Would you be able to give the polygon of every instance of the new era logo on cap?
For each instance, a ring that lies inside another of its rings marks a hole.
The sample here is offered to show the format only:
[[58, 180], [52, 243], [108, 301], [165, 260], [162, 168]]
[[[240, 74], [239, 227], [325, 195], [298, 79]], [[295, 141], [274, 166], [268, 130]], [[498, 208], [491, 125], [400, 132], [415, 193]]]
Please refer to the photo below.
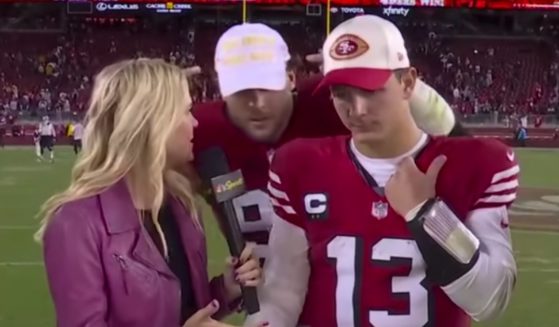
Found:
[[397, 27], [391, 22], [381, 17], [373, 15], [361, 15], [348, 20], [337, 26], [330, 34], [324, 43], [322, 52], [324, 60], [324, 77], [319, 88], [335, 85], [348, 85], [372, 91], [383, 87], [395, 70], [409, 67], [410, 65], [403, 37]]

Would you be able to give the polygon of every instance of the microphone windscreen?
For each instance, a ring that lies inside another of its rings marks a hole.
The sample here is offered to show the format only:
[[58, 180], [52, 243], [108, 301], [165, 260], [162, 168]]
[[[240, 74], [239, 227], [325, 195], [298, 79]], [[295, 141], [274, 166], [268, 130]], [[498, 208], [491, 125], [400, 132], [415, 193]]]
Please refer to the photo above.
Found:
[[196, 167], [199, 174], [201, 178], [205, 181], [210, 181], [214, 177], [227, 174], [230, 170], [226, 155], [223, 150], [219, 147], [210, 147], [197, 155], [196, 162]]

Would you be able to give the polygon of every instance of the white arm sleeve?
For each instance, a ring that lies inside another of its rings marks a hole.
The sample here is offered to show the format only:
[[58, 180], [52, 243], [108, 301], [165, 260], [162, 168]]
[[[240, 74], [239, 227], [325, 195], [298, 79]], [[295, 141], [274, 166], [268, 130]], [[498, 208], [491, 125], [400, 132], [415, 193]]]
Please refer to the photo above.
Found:
[[424, 82], [419, 79], [417, 79], [415, 87], [410, 100], [410, 106], [411, 112], [418, 127], [427, 133], [433, 135], [448, 135], [456, 124], [454, 112], [445, 99], [435, 90]]
[[508, 225], [508, 214], [506, 206], [478, 209], [469, 213], [465, 224], [480, 241], [480, 252], [479, 259], [471, 270], [459, 279], [444, 287], [443, 290], [453, 302], [459, 306], [476, 321], [482, 321], [495, 318], [504, 312], [508, 305], [516, 279], [516, 265], [513, 253]]
[[308, 243], [303, 229], [284, 220], [274, 215], [269, 241], [269, 254], [265, 261], [264, 270], [265, 283], [257, 290], [260, 303], [260, 312], [248, 316], [244, 326], [253, 327], [264, 321], [269, 322], [272, 327], [296, 327], [305, 300], [307, 289], [310, 268], [307, 256]]

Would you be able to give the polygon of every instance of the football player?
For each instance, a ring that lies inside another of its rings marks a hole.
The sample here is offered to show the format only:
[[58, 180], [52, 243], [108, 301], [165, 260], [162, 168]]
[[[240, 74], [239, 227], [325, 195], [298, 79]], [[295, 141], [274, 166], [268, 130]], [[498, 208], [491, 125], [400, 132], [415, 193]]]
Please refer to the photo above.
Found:
[[5, 142], [4, 140], [6, 132], [7, 122], [6, 118], [2, 115], [0, 113], [0, 148], [4, 148], [5, 146]]
[[50, 162], [53, 163], [54, 161], [54, 144], [56, 136], [56, 131], [54, 125], [50, 121], [49, 116], [44, 116], [42, 121], [38, 126], [39, 132], [40, 154], [39, 158], [42, 162], [43, 158], [44, 150], [48, 150], [50, 155]]
[[471, 325], [471, 319], [481, 321], [496, 317], [508, 306], [516, 276], [516, 267], [510, 240], [507, 209], [516, 197], [519, 168], [512, 151], [497, 140], [466, 138], [431, 137], [418, 128], [410, 110], [410, 103], [417, 81], [417, 72], [410, 64], [402, 35], [394, 24], [378, 16], [362, 15], [336, 26], [323, 45], [324, 77], [317, 92], [330, 91], [337, 114], [351, 132], [350, 136], [295, 140], [281, 147], [276, 153], [271, 165], [269, 190], [275, 210], [265, 266], [266, 282], [259, 291], [261, 311], [247, 320], [264, 319], [276, 327], [310, 326], [331, 327], [373, 326], [378, 327], [463, 327]]
[[42, 161], [41, 151], [40, 138], [40, 133], [39, 128], [36, 128], [34, 132], [33, 133], [33, 140], [35, 147], [35, 151], [37, 163]]
[[[234, 200], [241, 227], [248, 240], [261, 244], [266, 244], [273, 210], [272, 204], [265, 190], [268, 179], [269, 160], [277, 147], [292, 139], [328, 136], [350, 133], [336, 114], [329, 93], [312, 94], [320, 80], [320, 76], [297, 81], [294, 72], [287, 66], [290, 56], [287, 45], [278, 32], [263, 24], [244, 24], [231, 27], [220, 38], [216, 46], [215, 63], [220, 90], [224, 100], [196, 105], [193, 112], [200, 125], [195, 129], [194, 146], [195, 155], [213, 146], [223, 148], [232, 169], [241, 169], [249, 192]], [[411, 97], [412, 110], [429, 133], [437, 135], [460, 131], [451, 108], [441, 96], [425, 83], [417, 86]], [[264, 257], [266, 250], [265, 246], [259, 246], [254, 253]], [[189, 72], [193, 74], [200, 71], [196, 69]]]
[[82, 141], [84, 129], [84, 127], [80, 120], [76, 117], [73, 122], [73, 130], [72, 134], [73, 144], [73, 148], [74, 152], [76, 155], [80, 153], [82, 149]]

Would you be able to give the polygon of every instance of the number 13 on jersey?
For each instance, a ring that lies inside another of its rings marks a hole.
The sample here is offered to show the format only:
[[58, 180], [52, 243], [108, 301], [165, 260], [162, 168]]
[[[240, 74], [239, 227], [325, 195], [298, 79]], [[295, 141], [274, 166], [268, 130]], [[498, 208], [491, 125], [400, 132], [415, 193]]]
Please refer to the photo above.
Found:
[[429, 325], [429, 291], [423, 286], [426, 278], [425, 267], [422, 256], [414, 240], [393, 238], [385, 238], [372, 245], [371, 258], [363, 258], [364, 251], [362, 238], [350, 236], [336, 236], [327, 244], [327, 254], [329, 259], [334, 259], [337, 278], [335, 296], [336, 306], [336, 321], [338, 327], [368, 327], [360, 325], [360, 286], [367, 282], [366, 278], [376, 278], [372, 276], [363, 276], [363, 265], [371, 265], [372, 269], [383, 269], [388, 265], [405, 260], [412, 268], [407, 276], [398, 275], [392, 277], [389, 283], [392, 294], [383, 294], [383, 290], [379, 290], [378, 294], [371, 294], [367, 297], [391, 297], [402, 296], [409, 299], [409, 311], [405, 314], [395, 313], [389, 308], [377, 309], [368, 309], [368, 319], [371, 326], [378, 327], [419, 327]]

